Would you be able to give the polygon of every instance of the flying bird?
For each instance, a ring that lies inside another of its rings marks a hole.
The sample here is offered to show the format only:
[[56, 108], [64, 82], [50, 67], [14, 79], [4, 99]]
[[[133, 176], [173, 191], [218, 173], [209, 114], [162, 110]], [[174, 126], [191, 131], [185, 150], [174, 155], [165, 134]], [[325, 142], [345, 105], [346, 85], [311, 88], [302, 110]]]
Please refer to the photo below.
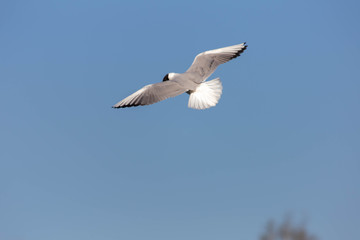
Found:
[[189, 69], [184, 73], [168, 73], [163, 79], [163, 81], [158, 83], [147, 85], [114, 105], [113, 108], [123, 108], [144, 105], [149, 105], [166, 99], [170, 97], [174, 97], [186, 92], [191, 96], [189, 96], [188, 107], [195, 109], [205, 109], [215, 106], [218, 102], [222, 93], [222, 84], [219, 78], [207, 81], [207, 79], [216, 69], [219, 65], [227, 62], [239, 56], [247, 47], [246, 42], [240, 44], [203, 52], [197, 55]]

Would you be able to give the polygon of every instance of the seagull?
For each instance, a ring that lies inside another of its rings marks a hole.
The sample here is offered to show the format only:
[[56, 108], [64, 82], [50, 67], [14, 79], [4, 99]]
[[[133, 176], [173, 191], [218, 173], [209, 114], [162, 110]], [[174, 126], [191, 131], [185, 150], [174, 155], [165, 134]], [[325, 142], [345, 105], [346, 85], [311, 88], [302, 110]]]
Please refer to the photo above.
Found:
[[197, 55], [189, 69], [184, 73], [174, 73], [172, 72], [165, 75], [162, 82], [147, 85], [114, 105], [113, 108], [122, 108], [147, 105], [153, 104], [166, 99], [170, 97], [174, 97], [186, 92], [191, 96], [189, 96], [188, 107], [195, 109], [205, 109], [216, 106], [222, 94], [222, 84], [219, 78], [207, 81], [206, 81], [219, 65], [227, 62], [239, 56], [244, 52], [247, 47], [246, 42], [235, 45], [203, 52]]

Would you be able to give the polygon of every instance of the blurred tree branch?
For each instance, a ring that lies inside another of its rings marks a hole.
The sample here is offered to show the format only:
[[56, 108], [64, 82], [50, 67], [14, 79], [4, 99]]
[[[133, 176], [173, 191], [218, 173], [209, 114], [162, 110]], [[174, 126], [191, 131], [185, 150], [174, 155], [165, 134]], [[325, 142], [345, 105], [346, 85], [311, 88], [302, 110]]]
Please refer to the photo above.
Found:
[[305, 227], [305, 224], [299, 225], [293, 225], [290, 217], [286, 217], [283, 223], [278, 226], [276, 225], [275, 221], [271, 220], [267, 223], [266, 227], [265, 232], [261, 235], [260, 240], [317, 240], [317, 238], [313, 235], [308, 233], [308, 232]]

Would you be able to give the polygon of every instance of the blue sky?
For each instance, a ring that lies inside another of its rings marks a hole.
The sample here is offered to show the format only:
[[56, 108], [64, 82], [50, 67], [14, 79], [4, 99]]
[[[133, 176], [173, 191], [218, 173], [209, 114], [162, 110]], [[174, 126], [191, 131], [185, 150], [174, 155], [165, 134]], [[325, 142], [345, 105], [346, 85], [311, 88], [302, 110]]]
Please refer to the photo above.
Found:
[[[297, 221], [306, 221], [309, 230], [323, 240], [360, 239], [360, 123], [360, 77], [359, 66], [360, 60], [359, 1], [203, 1], [1, 1], [0, 6], [0, 107], [0, 240], [147, 239], [208, 239], [257, 239], [269, 218], [280, 221], [285, 214], [292, 213]], [[183, 95], [150, 106], [126, 109], [111, 109], [112, 105], [144, 85], [159, 81], [169, 72], [185, 72], [198, 52], [240, 43], [246, 41], [249, 47], [241, 57], [219, 67], [212, 77], [220, 77], [223, 83], [223, 95], [216, 107], [203, 112], [187, 108], [188, 95]]]

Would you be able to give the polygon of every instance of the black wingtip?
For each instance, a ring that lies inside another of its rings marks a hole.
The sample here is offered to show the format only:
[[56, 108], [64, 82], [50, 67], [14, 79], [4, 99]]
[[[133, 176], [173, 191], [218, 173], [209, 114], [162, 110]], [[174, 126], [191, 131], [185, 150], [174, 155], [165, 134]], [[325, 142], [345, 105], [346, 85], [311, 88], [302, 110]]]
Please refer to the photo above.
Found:
[[248, 46], [247, 47], [246, 42], [242, 43], [244, 44], [244, 47], [233, 55], [230, 59], [232, 59], [236, 58], [242, 54], [247, 48]]
[[127, 105], [117, 106], [113, 106], [111, 107], [115, 109], [126, 108], [135, 107], [140, 106], [144, 106], [141, 104], [134, 104], [132, 105]]

